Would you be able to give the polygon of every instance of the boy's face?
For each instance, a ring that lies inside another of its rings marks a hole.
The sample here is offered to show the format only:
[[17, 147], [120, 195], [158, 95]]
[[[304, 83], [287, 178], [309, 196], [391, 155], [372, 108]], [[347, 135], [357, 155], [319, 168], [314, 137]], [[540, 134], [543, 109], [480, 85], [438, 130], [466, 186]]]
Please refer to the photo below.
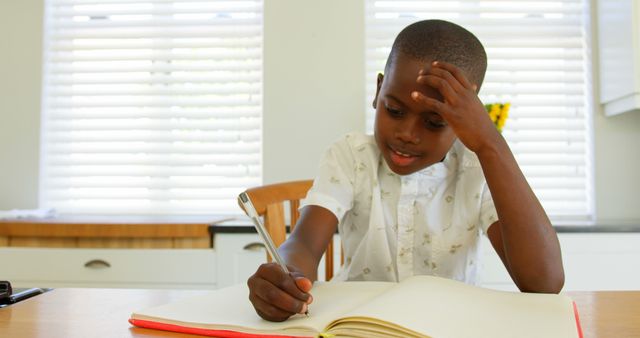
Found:
[[442, 96], [436, 89], [416, 83], [420, 70], [430, 66], [430, 62], [421, 62], [400, 54], [389, 68], [384, 76], [378, 75], [377, 92], [373, 103], [376, 113], [374, 132], [377, 145], [390, 169], [398, 175], [407, 175], [419, 171], [435, 163], [442, 161], [456, 139], [456, 135], [440, 115], [425, 108], [410, 97], [413, 91], [418, 91], [429, 97], [442, 101]]

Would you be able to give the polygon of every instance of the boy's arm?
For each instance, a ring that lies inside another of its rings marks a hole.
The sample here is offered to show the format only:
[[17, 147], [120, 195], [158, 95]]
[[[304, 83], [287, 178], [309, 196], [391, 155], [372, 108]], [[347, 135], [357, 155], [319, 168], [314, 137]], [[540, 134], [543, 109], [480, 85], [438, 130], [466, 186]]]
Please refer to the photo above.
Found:
[[317, 281], [317, 269], [322, 256], [326, 250], [329, 242], [335, 233], [337, 227], [338, 221], [335, 215], [324, 207], [310, 205], [303, 208], [298, 223], [289, 237], [279, 248], [280, 253], [287, 264], [294, 266], [308, 278], [312, 281]]
[[317, 268], [320, 260], [328, 244], [336, 229], [338, 222], [334, 214], [322, 207], [310, 205], [302, 209], [300, 218], [293, 232], [278, 249], [292, 274], [288, 276], [277, 263], [267, 263], [260, 266], [254, 275], [249, 278], [247, 282], [250, 291], [249, 298], [258, 314], [264, 319], [272, 321], [283, 321], [297, 313], [305, 313], [312, 300], [310, 293], [313, 281], [317, 280]]
[[488, 234], [493, 245], [519, 289], [523, 291], [556, 293], [560, 291], [564, 283], [564, 275], [558, 239], [543, 208], [528, 184], [506, 142], [493, 125], [476, 93], [478, 86], [470, 83], [461, 70], [455, 66], [444, 62], [435, 62], [418, 74], [417, 82], [437, 89], [443, 96], [444, 102], [430, 98], [418, 92], [411, 93], [414, 99], [423, 103], [427, 108], [440, 114], [454, 131], [462, 143], [478, 156], [500, 220], [490, 226]]
[[521, 291], [532, 292], [559, 293], [564, 283], [564, 274], [559, 243], [555, 231], [541, 205], [525, 179], [505, 141], [501, 136], [493, 147], [486, 147], [477, 153], [495, 205], [499, 220], [494, 223], [489, 227], [488, 236], [494, 248], [500, 257], [515, 283]]

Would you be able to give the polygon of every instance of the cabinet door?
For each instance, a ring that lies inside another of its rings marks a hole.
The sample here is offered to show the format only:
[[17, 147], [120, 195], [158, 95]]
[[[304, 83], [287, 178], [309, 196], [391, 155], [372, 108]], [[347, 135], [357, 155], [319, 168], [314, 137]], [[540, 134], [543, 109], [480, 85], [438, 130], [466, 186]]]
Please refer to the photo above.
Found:
[[[626, 290], [637, 289], [640, 284], [640, 233], [559, 233], [558, 237], [560, 242], [565, 276], [563, 291], [598, 290]], [[480, 285], [490, 288], [505, 290], [517, 290], [517, 288], [488, 240], [483, 238], [483, 243], [482, 265], [479, 276]]]
[[592, 290], [637, 290], [640, 285], [640, 233], [564, 233], [559, 236], [562, 251], [565, 273], [565, 280], [564, 291]]
[[207, 249], [85, 249], [51, 248], [1, 248], [0, 253], [0, 277], [11, 281], [16, 287], [115, 287], [138, 288], [169, 288], [173, 289], [184, 288], [211, 289], [216, 287], [216, 262], [215, 251]]
[[640, 36], [638, 32], [640, 28], [640, 6], [637, 0], [597, 0], [597, 5], [599, 61], [600, 81], [600, 100], [603, 105], [605, 115], [609, 116], [640, 109]]
[[482, 235], [481, 242], [481, 247], [480, 268], [478, 272], [478, 277], [479, 285], [484, 287], [501, 290], [515, 291], [518, 290], [508, 273], [498, 255], [493, 248], [488, 238]]
[[[246, 283], [247, 279], [256, 271], [260, 264], [266, 262], [266, 251], [264, 245], [257, 234], [216, 234], [214, 237], [214, 249], [217, 254], [218, 269], [217, 278], [218, 286], [223, 287], [240, 283]], [[340, 240], [339, 235], [334, 235], [334, 276], [340, 267]], [[318, 276], [320, 280], [324, 279], [325, 272], [324, 257], [319, 264], [318, 272]]]
[[218, 263], [217, 272], [217, 281], [218, 287], [223, 287], [241, 283], [245, 283], [248, 278], [256, 271], [260, 264], [266, 262], [266, 255], [264, 245], [257, 234], [222, 234], [214, 234], [214, 249], [217, 254]]

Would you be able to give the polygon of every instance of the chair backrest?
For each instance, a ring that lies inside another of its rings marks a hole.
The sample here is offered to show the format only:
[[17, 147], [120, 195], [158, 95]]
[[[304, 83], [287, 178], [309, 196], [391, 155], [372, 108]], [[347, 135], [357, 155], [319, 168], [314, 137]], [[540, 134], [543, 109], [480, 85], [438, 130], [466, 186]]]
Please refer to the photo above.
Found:
[[[299, 217], [299, 209], [300, 200], [304, 198], [313, 184], [313, 180], [301, 180], [274, 184], [251, 188], [246, 191], [256, 210], [259, 216], [263, 216], [265, 226], [277, 248], [286, 240], [285, 202], [289, 202], [290, 228], [292, 232]], [[325, 276], [326, 280], [330, 280], [333, 276], [333, 239], [331, 239], [325, 253]], [[271, 257], [267, 254], [267, 259], [270, 263]]]

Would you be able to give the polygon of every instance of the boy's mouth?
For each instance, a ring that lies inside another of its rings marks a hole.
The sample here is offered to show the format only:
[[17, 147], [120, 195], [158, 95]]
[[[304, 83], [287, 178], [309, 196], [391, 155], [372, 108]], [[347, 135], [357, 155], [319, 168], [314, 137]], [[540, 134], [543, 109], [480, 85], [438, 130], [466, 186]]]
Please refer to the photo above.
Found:
[[389, 145], [390, 152], [389, 152], [391, 160], [395, 165], [400, 166], [407, 166], [412, 164], [418, 159], [419, 155], [413, 154], [409, 152], [397, 149]]

